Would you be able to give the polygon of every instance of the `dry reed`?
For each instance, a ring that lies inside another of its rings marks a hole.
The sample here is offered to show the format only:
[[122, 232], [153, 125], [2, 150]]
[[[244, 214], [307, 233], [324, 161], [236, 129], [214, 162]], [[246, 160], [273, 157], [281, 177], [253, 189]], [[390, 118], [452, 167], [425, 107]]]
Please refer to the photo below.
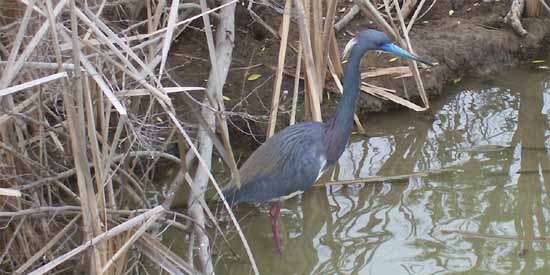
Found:
[[[235, 6], [236, 1], [226, 1], [222, 6], [208, 8], [204, 2], [200, 14], [195, 7], [193, 16], [179, 18], [179, 1], [166, 1], [135, 3], [105, 1], [45, 0], [31, 1], [8, 1], [2, 4], [2, 22], [0, 100], [0, 187], [1, 256], [0, 269], [4, 272], [22, 274], [42, 274], [77, 264], [82, 267], [82, 272], [93, 274], [119, 274], [143, 267], [137, 264], [143, 255], [169, 273], [200, 273], [191, 256], [190, 262], [175, 254], [156, 238], [159, 228], [172, 227], [182, 230], [181, 234], [191, 234], [188, 224], [202, 227], [200, 235], [208, 237], [205, 224], [183, 214], [173, 221], [167, 217], [174, 194], [184, 181], [177, 181], [166, 195], [163, 205], [152, 207], [146, 193], [154, 186], [155, 168], [161, 158], [186, 164], [167, 152], [169, 143], [180, 143], [182, 156], [188, 150], [198, 161], [198, 168], [210, 169], [197, 150], [189, 132], [193, 128], [185, 127], [176, 115], [170, 94], [182, 94], [192, 91], [209, 91], [203, 87], [166, 86], [165, 78], [169, 52], [174, 39], [194, 20], [202, 18], [208, 23], [209, 14]], [[238, 174], [231, 148], [225, 118], [217, 111], [216, 116], [222, 135], [221, 143], [211, 130], [208, 135], [238, 180]], [[218, 94], [210, 94], [206, 104], [223, 111], [222, 88], [224, 79], [220, 79]], [[196, 191], [200, 196], [199, 212], [205, 211], [219, 232], [223, 232], [204, 200], [203, 191]], [[143, 210], [134, 217], [117, 215], [118, 210], [129, 206]], [[139, 33], [133, 25], [126, 28], [116, 20], [122, 20], [146, 27], [146, 33]], [[148, 10], [144, 20], [129, 17], [132, 10]], [[215, 178], [208, 172], [207, 178], [216, 186]], [[191, 177], [185, 172], [187, 183], [193, 184]], [[218, 57], [211, 55], [214, 64]], [[199, 120], [199, 125], [210, 126]], [[142, 245], [145, 239], [150, 245]]]

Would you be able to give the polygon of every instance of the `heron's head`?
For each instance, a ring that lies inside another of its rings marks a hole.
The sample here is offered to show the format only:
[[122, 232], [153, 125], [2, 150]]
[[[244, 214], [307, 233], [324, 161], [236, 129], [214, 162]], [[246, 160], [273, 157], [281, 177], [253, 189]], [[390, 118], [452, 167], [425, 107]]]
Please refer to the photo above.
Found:
[[358, 33], [357, 36], [350, 40], [345, 47], [344, 52], [344, 58], [346, 58], [353, 52], [357, 52], [361, 57], [365, 53], [370, 50], [378, 50], [388, 52], [396, 55], [402, 57], [414, 60], [434, 67], [434, 64], [424, 59], [401, 48], [392, 42], [390, 38], [384, 33], [373, 29], [367, 29]]

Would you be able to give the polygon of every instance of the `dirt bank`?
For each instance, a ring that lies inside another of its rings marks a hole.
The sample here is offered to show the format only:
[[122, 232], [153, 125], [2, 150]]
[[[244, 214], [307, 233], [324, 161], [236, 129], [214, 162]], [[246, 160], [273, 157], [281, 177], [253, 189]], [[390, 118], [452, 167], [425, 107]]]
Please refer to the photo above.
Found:
[[[431, 11], [415, 25], [411, 33], [412, 44], [417, 53], [437, 61], [439, 65], [422, 74], [426, 90], [432, 96], [442, 94], [455, 80], [474, 75], [481, 75], [499, 71], [505, 68], [546, 56], [550, 45], [550, 21], [548, 17], [532, 18], [526, 18], [522, 21], [529, 34], [525, 37], [521, 37], [515, 34], [510, 27], [502, 23], [502, 18], [506, 14], [510, 1], [505, 1], [494, 3], [479, 3], [482, 1], [455, 1], [455, 10], [449, 1], [442, 1], [437, 3]], [[358, 105], [360, 113], [383, 111], [399, 106], [370, 96], [362, 96], [359, 101]], [[402, 82], [387, 77], [379, 79], [369, 79], [372, 83], [386, 87], [396, 89], [401, 96], [405, 96]], [[418, 94], [412, 78], [408, 78], [405, 82], [407, 93], [412, 100], [419, 101]], [[366, 24], [359, 22], [355, 22], [351, 27], [355, 30]], [[454, 11], [453, 15], [449, 16], [450, 9]]]
[[[421, 74], [427, 91], [432, 96], [442, 94], [456, 80], [473, 75], [488, 74], [521, 63], [546, 56], [550, 39], [550, 21], [548, 17], [523, 19], [524, 26], [530, 33], [525, 37], [519, 37], [506, 25], [502, 24], [502, 17], [506, 14], [510, 0], [491, 3], [463, 0], [465, 1], [438, 1], [430, 11], [414, 25], [410, 35], [415, 51], [431, 60], [438, 61], [439, 65]], [[227, 97], [227, 108], [236, 113], [232, 117], [233, 135], [246, 137], [250, 133], [257, 134], [260, 141], [263, 134], [271, 101], [272, 87], [280, 42], [261, 25], [252, 21], [246, 9], [241, 7], [237, 12], [237, 32], [235, 41], [234, 60], [224, 92]], [[181, 37], [182, 43], [173, 48], [171, 63], [178, 68], [172, 72], [182, 84], [203, 85], [209, 70], [208, 53], [202, 32], [189, 30]], [[418, 94], [412, 78], [395, 79], [386, 76], [367, 79], [369, 83], [397, 90], [400, 96], [407, 97], [412, 101], [419, 102]], [[358, 112], [362, 116], [369, 112], [385, 111], [400, 107], [394, 103], [363, 94], [358, 101]], [[358, 16], [338, 34], [338, 41], [342, 47], [350, 39], [352, 34], [366, 27], [375, 27], [366, 17]], [[288, 75], [283, 82], [280, 116], [281, 123], [286, 123], [286, 114], [290, 108], [293, 78]], [[365, 70], [369, 67], [389, 67], [399, 65], [400, 61], [391, 62], [387, 55], [369, 55], [364, 63]], [[273, 8], [265, 7], [256, 11], [276, 30], [280, 23], [281, 17]], [[291, 50], [287, 57], [286, 67], [290, 75], [294, 70], [297, 58]], [[323, 116], [330, 114], [331, 104], [325, 104]], [[252, 74], [261, 75], [257, 80], [246, 79]], [[296, 32], [291, 38], [291, 42], [297, 40]], [[331, 99], [339, 97], [329, 93]], [[452, 16], [448, 15], [450, 10], [454, 10]], [[326, 83], [330, 90], [331, 84]]]

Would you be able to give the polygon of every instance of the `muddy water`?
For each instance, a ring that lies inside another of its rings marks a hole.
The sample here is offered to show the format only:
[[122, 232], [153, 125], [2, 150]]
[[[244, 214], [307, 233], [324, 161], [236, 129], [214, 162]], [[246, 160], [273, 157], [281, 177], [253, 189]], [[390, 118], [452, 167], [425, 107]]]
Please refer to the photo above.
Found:
[[[550, 72], [524, 67], [491, 78], [477, 79], [461, 83], [455, 87], [456, 93], [433, 103], [434, 116], [427, 116], [405, 111], [369, 117], [366, 121], [369, 137], [354, 136], [335, 169], [323, 180], [343, 180], [376, 175], [389, 176], [451, 168], [446, 173], [430, 174], [400, 181], [313, 188], [300, 197], [285, 202], [281, 221], [282, 255], [277, 257], [274, 253], [267, 207], [239, 207], [237, 215], [263, 274], [458, 274], [550, 274], [550, 243], [533, 239], [550, 235]], [[216, 269], [219, 274], [248, 274], [250, 267], [245, 260], [226, 255], [218, 258]], [[234, 233], [233, 246], [237, 253], [245, 255]]]

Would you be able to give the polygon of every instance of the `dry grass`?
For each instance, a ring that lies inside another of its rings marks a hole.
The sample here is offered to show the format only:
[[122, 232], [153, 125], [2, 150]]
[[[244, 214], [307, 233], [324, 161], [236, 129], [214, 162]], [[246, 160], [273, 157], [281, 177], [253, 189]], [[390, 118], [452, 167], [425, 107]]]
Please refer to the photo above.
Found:
[[[182, 163], [182, 172], [188, 168], [179, 158], [167, 153], [169, 144], [180, 143], [182, 157], [188, 151], [198, 159], [198, 166], [209, 170], [197, 149], [187, 127], [177, 117], [169, 94], [205, 91], [204, 87], [166, 86], [164, 79], [168, 55], [173, 40], [193, 20], [207, 18], [210, 13], [234, 5], [236, 1], [228, 1], [223, 5], [209, 9], [203, 6], [203, 11], [187, 18], [179, 18], [179, 1], [153, 3], [132, 1], [126, 6], [122, 2], [108, 1], [41, 0], [37, 1], [10, 1], [2, 3], [2, 27], [0, 81], [0, 158], [1, 248], [0, 269], [4, 272], [40, 274], [73, 266], [83, 266], [82, 272], [93, 274], [122, 274], [129, 271], [143, 270], [140, 257], [145, 257], [169, 273], [199, 273], [194, 264], [173, 253], [157, 239], [158, 228], [178, 227], [184, 235], [191, 234], [190, 228], [196, 221], [169, 210], [174, 194], [182, 183], [193, 181], [187, 172], [175, 180], [162, 205], [152, 207], [145, 191], [152, 189], [156, 166], [161, 159]], [[218, 112], [217, 117], [223, 133], [221, 142], [210, 130], [210, 136], [229, 167], [236, 173], [237, 169], [231, 150], [225, 120]], [[209, 97], [215, 109], [223, 109], [221, 93]], [[201, 193], [201, 207], [221, 232]], [[144, 21], [133, 20], [132, 13], [147, 10]], [[145, 26], [146, 33], [138, 33], [136, 26]], [[140, 211], [121, 211], [129, 206]], [[210, 182], [217, 185], [213, 176], [209, 173]], [[143, 253], [133, 253], [132, 247]], [[148, 245], [139, 244], [148, 239]]]

